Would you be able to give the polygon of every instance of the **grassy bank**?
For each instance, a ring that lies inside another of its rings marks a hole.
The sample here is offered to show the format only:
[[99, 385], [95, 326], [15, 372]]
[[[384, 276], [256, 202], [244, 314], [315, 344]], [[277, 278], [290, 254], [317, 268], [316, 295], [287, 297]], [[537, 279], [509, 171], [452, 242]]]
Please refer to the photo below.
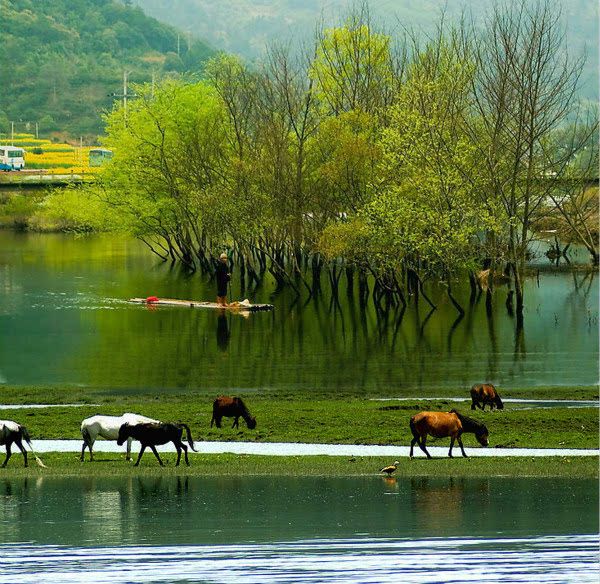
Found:
[[[573, 408], [529, 409], [508, 406], [502, 411], [471, 411], [465, 390], [435, 391], [451, 397], [466, 397], [462, 402], [416, 396], [406, 401], [385, 401], [354, 393], [341, 393], [334, 396], [318, 392], [277, 393], [266, 391], [247, 392], [242, 396], [257, 421], [257, 428], [249, 431], [241, 419], [239, 430], [231, 428], [231, 419], [225, 418], [221, 430], [211, 426], [213, 392], [167, 393], [117, 393], [105, 390], [95, 390], [44, 388], [22, 388], [2, 386], [0, 390], [0, 404], [59, 404], [55, 408], [4, 410], [0, 415], [25, 425], [33, 437], [39, 439], [80, 439], [80, 421], [96, 413], [119, 415], [126, 411], [139, 413], [165, 421], [174, 420], [190, 424], [194, 440], [218, 441], [297, 442], [408, 445], [412, 438], [408, 423], [411, 416], [421, 410], [448, 411], [453, 408], [482, 422], [489, 428], [490, 446], [546, 448], [598, 448], [598, 408]], [[504, 392], [503, 397], [535, 397], [539, 399], [597, 399], [598, 388], [549, 388], [536, 390]], [[477, 446], [473, 435], [467, 433], [464, 440], [466, 446]], [[71, 407], [65, 404], [87, 404], [82, 407]], [[446, 445], [449, 440], [439, 440], [439, 444]]]
[[[0, 412], [0, 417], [14, 420], [26, 426], [34, 439], [81, 439], [80, 428], [81, 420], [97, 413], [119, 415], [126, 411], [136, 412], [162, 420], [176, 420], [189, 423], [194, 440], [353, 444], [409, 445], [412, 437], [408, 424], [410, 417], [420, 410], [447, 411], [454, 408], [485, 423], [489, 431], [490, 447], [551, 448], [598, 448], [599, 409], [593, 407], [534, 409], [508, 406], [502, 411], [471, 411], [466, 389], [430, 391], [403, 401], [381, 400], [379, 395], [360, 395], [355, 392], [340, 393], [334, 396], [320, 392], [295, 392], [249, 391], [241, 395], [257, 420], [257, 428], [249, 431], [241, 418], [239, 430], [231, 428], [231, 419], [225, 417], [222, 429], [210, 428], [214, 391], [138, 393], [96, 389], [0, 386], [0, 404], [53, 404], [57, 407], [11, 409]], [[16, 453], [3, 474], [34, 474], [67, 475], [153, 473], [218, 474], [304, 474], [321, 475], [374, 474], [382, 466], [394, 461], [381, 458], [359, 458], [351, 462], [345, 457], [286, 457], [219, 455], [192, 455], [192, 468], [173, 469], [174, 455], [164, 455], [171, 460], [169, 469], [160, 469], [151, 452], [147, 452], [139, 468], [135, 469], [121, 455], [98, 453], [96, 463], [79, 463], [75, 454], [50, 454], [42, 456], [49, 468], [45, 470], [34, 466], [21, 470], [22, 460]], [[462, 459], [457, 447], [455, 459], [439, 458], [430, 462], [419, 458], [403, 461], [396, 472], [396, 476], [598, 476], [598, 458], [539, 457], [534, 459], [502, 457]], [[501, 393], [503, 398], [572, 399], [598, 399], [598, 388], [561, 388], [511, 390]], [[464, 434], [465, 449], [480, 448], [472, 434]], [[449, 439], [430, 439], [427, 444], [449, 447]], [[445, 397], [462, 397], [463, 402], [450, 401]], [[79, 408], [68, 404], [84, 404]]]
[[[138, 468], [131, 462], [126, 462], [124, 455], [97, 453], [95, 461], [81, 463], [75, 453], [50, 453], [41, 455], [47, 469], [40, 468], [32, 460], [29, 468], [24, 468], [21, 454], [14, 455], [6, 469], [0, 469], [0, 478], [35, 477], [75, 477], [198, 476], [381, 476], [383, 480], [389, 480], [387, 476], [379, 474], [379, 469], [390, 463], [389, 458], [373, 457], [301, 456], [257, 456], [226, 454], [215, 455], [197, 454], [190, 455], [190, 468], [183, 464], [175, 468], [176, 454], [166, 453], [160, 456], [167, 465], [162, 469], [151, 452], [146, 451]], [[508, 457], [486, 458], [434, 458], [430, 460], [421, 457], [410, 460], [406, 457], [401, 460], [392, 479], [407, 477], [437, 477], [474, 478], [495, 476], [518, 477], [543, 477], [598, 478], [598, 457], [554, 457], [522, 458]]]

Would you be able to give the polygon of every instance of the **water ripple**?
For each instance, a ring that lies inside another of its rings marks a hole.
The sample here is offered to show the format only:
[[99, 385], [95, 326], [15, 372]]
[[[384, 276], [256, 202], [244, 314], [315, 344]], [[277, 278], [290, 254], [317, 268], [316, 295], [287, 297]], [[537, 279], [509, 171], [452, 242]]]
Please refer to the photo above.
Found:
[[450, 584], [468, 581], [511, 584], [524, 582], [563, 583], [585, 584], [598, 581], [599, 556], [597, 535], [571, 535], [534, 538], [496, 539], [442, 539], [418, 540], [374, 539], [312, 540], [255, 545], [123, 547], [113, 548], [80, 548], [18, 544], [0, 546], [0, 579], [5, 584], [48, 584], [77, 582], [114, 583], [130, 583], [200, 582], [228, 584], [269, 584], [293, 582], [310, 584], [333, 582], [342, 584], [396, 582], [401, 581], [418, 584], [446, 582]]

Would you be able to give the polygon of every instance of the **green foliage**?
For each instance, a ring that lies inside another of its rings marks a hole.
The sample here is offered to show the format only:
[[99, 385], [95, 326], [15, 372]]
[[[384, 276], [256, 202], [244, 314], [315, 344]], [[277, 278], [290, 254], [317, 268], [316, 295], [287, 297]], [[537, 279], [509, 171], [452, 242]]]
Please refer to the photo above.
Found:
[[376, 33], [368, 26], [361, 21], [359, 16], [353, 16], [344, 27], [326, 30], [319, 39], [314, 60], [311, 67], [310, 76], [315, 82], [315, 91], [317, 98], [333, 112], [338, 113], [359, 109], [370, 112], [385, 104], [385, 100], [395, 80], [390, 49], [390, 37]]
[[102, 112], [111, 107], [113, 99], [109, 94], [122, 92], [123, 70], [132, 70], [132, 80], [150, 81], [153, 72], [161, 70], [184, 72], [201, 70], [204, 62], [214, 51], [198, 41], [189, 49], [186, 43], [181, 43], [181, 58], [177, 56], [178, 33], [175, 29], [145, 15], [140, 8], [125, 6], [118, 2], [85, 0], [75, 3], [69, 0], [29, 0], [25, 2], [2, 0], [0, 23], [2, 30], [3, 81], [0, 92], [5, 118], [0, 117], [1, 130], [9, 130], [3, 119], [37, 123], [41, 133], [60, 131], [76, 136], [101, 134], [102, 130]]
[[45, 199], [40, 209], [30, 217], [28, 223], [29, 229], [39, 231], [70, 231], [79, 233], [92, 231], [105, 232], [122, 229], [123, 221], [112, 209], [104, 204], [94, 195], [93, 190], [85, 187], [72, 187], [63, 189], [56, 189]]

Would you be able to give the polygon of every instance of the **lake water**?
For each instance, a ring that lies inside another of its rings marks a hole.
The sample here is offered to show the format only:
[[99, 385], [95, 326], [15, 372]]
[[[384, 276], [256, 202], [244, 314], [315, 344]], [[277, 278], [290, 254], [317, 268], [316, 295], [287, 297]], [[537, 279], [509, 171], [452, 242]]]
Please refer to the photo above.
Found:
[[188, 274], [161, 262], [140, 242], [112, 236], [76, 238], [66, 235], [17, 234], [0, 231], [0, 328], [2, 335], [0, 358], [0, 381], [12, 384], [76, 385], [114, 388], [120, 391], [207, 388], [228, 393], [263, 388], [292, 390], [311, 389], [359, 389], [397, 396], [423, 388], [469, 387], [476, 381], [489, 381], [503, 388], [554, 385], [593, 385], [598, 383], [598, 277], [568, 270], [548, 271], [548, 262], [539, 261], [540, 273], [527, 281], [524, 330], [517, 330], [515, 319], [508, 316], [505, 308], [506, 288], [498, 290], [491, 319], [486, 316], [484, 299], [469, 308], [469, 287], [457, 287], [456, 294], [468, 312], [461, 321], [441, 290], [429, 290], [439, 308], [428, 317], [427, 303], [410, 304], [402, 317], [392, 309], [385, 318], [378, 317], [370, 301], [365, 308], [360, 305], [357, 292], [349, 296], [344, 286], [338, 304], [330, 302], [325, 281], [323, 294], [308, 302], [288, 289], [278, 292], [269, 278], [258, 290], [242, 290], [234, 269], [233, 297], [275, 304], [274, 312], [248, 315], [219, 315], [216, 311], [175, 307], [152, 308], [126, 303], [128, 298], [154, 295], [165, 298], [214, 300], [214, 285], [205, 274]]
[[598, 581], [598, 489], [596, 480], [486, 479], [453, 479], [358, 477], [323, 478], [307, 477], [211, 477], [168, 477], [0, 480], [0, 582], [16, 584], [70, 582], [202, 582], [229, 583], [406, 582], [410, 583], [495, 582], [570, 582], [579, 584]]

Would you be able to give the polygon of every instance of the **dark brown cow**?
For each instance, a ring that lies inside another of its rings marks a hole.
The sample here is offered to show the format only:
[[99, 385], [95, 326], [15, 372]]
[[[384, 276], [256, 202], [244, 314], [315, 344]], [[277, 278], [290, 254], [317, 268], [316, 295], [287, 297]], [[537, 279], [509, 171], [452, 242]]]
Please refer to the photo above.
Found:
[[217, 428], [221, 428], [221, 421], [222, 417], [235, 417], [232, 427], [239, 427], [239, 417], [243, 417], [249, 429], [254, 429], [256, 426], [256, 419], [250, 413], [242, 399], [238, 397], [224, 397], [218, 396], [213, 403], [213, 415], [211, 421], [211, 428], [214, 422]]
[[423, 411], [410, 418], [410, 428], [414, 438], [411, 442], [410, 456], [412, 460], [414, 444], [417, 444], [426, 455], [431, 458], [426, 448], [427, 434], [435, 438], [452, 437], [448, 456], [452, 458], [452, 449], [456, 439], [458, 442], [463, 456], [467, 457], [463, 447], [461, 436], [464, 432], [474, 433], [481, 446], [488, 446], [488, 431], [485, 425], [473, 419], [462, 415], [454, 409], [448, 413], [442, 412], [431, 412]]
[[496, 406], [498, 410], [502, 410], [504, 407], [503, 403], [499, 396], [495, 387], [490, 384], [474, 384], [472, 387], [470, 392], [472, 400], [471, 410], [475, 410], [478, 406], [481, 410], [485, 410], [485, 405], [489, 404], [492, 411]]

